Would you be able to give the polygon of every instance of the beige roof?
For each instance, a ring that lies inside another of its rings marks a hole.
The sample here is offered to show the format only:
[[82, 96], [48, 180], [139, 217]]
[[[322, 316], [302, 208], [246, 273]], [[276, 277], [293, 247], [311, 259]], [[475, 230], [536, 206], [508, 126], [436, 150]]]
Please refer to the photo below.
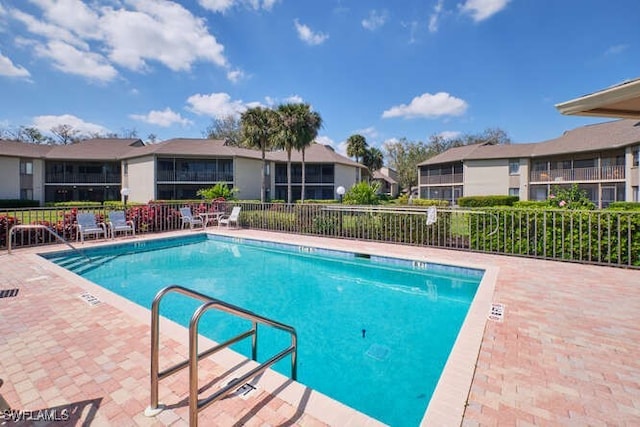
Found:
[[478, 144], [452, 148], [419, 164], [418, 166], [448, 163], [459, 161], [504, 158], [513, 158], [554, 156], [565, 154], [610, 150], [640, 143], [640, 122], [636, 120], [619, 120], [585, 126], [568, 131], [558, 138], [538, 143], [495, 145], [488, 145]]
[[83, 160], [118, 160], [124, 157], [131, 152], [144, 146], [144, 143], [139, 139], [98, 138], [67, 145], [53, 145], [51, 149], [46, 155], [46, 159]]
[[636, 78], [590, 94], [572, 100], [557, 104], [556, 107], [562, 114], [571, 115], [608, 117], [640, 119], [640, 78]]
[[[342, 164], [350, 166], [364, 168], [363, 165], [337, 153], [330, 147], [326, 145], [317, 143], [314, 143], [305, 150], [305, 162], [322, 163], [329, 163]], [[282, 150], [280, 151], [272, 151], [267, 154], [268, 159], [279, 162], [287, 162], [287, 155], [286, 151]], [[302, 158], [302, 153], [295, 150], [291, 152], [291, 160], [294, 162], [301, 162]]]
[[5, 140], [0, 140], [0, 155], [5, 156], [12, 157], [35, 158], [43, 158], [53, 147], [49, 145], [40, 145], [36, 144]]
[[239, 157], [244, 157], [261, 159], [261, 151], [228, 146], [221, 140], [190, 138], [176, 138], [159, 143], [145, 146], [130, 152], [128, 158], [148, 155], [153, 154], [171, 156], [194, 157], [220, 156]]
[[[140, 139], [94, 139], [68, 145], [40, 145], [11, 141], [0, 140], [0, 155], [22, 157], [73, 160], [117, 160], [152, 155], [158, 155], [205, 158], [222, 156], [261, 159], [261, 152], [257, 150], [228, 146], [221, 140], [186, 138], [177, 138], [155, 144], [145, 145]], [[305, 162], [341, 164], [363, 168], [364, 166], [348, 158], [337, 153], [327, 145], [314, 143], [305, 150]], [[272, 161], [287, 162], [287, 155], [285, 151], [266, 152], [266, 158]], [[301, 153], [294, 150], [291, 156], [292, 162], [301, 162]]]
[[399, 183], [396, 180], [389, 176], [382, 173], [378, 170], [375, 170], [372, 175], [373, 179], [378, 180], [382, 180], [390, 184], [395, 184]]

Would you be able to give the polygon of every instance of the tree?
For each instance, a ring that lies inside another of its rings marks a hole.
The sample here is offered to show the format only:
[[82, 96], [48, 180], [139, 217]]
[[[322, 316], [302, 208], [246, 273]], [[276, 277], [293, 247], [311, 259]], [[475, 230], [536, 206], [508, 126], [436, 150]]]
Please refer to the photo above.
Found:
[[384, 164], [384, 157], [382, 151], [376, 147], [369, 147], [365, 152], [363, 158], [363, 164], [368, 168], [371, 173], [377, 170], [381, 169]]
[[405, 137], [399, 140], [386, 142], [383, 147], [388, 166], [396, 170], [400, 187], [410, 191], [412, 186], [417, 185], [418, 180], [417, 169], [417, 165], [426, 160], [433, 155], [428, 145], [420, 141], [416, 142], [408, 141]]
[[59, 143], [65, 145], [70, 144], [76, 142], [81, 139], [80, 136], [80, 131], [67, 124], [61, 124], [53, 127], [49, 130], [58, 138]]
[[234, 115], [228, 115], [223, 117], [214, 119], [204, 132], [205, 137], [209, 139], [225, 140], [225, 145], [238, 146], [242, 146], [244, 141], [242, 135], [242, 119]]
[[249, 109], [242, 113], [240, 121], [241, 122], [239, 140], [248, 147], [257, 148], [261, 150], [262, 167], [261, 180], [261, 202], [265, 203], [266, 195], [266, 151], [271, 149], [274, 144], [274, 139], [275, 133], [278, 129], [274, 111], [267, 108], [255, 107]]
[[355, 157], [355, 162], [360, 163], [359, 159], [363, 158], [366, 152], [368, 145], [364, 136], [358, 134], [354, 134], [347, 139], [347, 155], [350, 157]]
[[291, 132], [294, 137], [294, 147], [301, 152], [302, 161], [301, 162], [301, 171], [302, 175], [301, 186], [301, 201], [304, 201], [305, 193], [306, 170], [305, 169], [305, 151], [307, 147], [311, 145], [317, 136], [319, 130], [322, 126], [322, 119], [318, 112], [311, 111], [310, 104], [292, 104], [291, 112], [294, 120], [290, 122], [292, 128]]
[[287, 202], [292, 203], [291, 168], [291, 153], [293, 149], [299, 149], [300, 147], [298, 140], [301, 131], [300, 129], [302, 125], [300, 110], [300, 104], [289, 103], [278, 106], [277, 111], [279, 118], [278, 124], [276, 126], [276, 146], [283, 149], [287, 152]]

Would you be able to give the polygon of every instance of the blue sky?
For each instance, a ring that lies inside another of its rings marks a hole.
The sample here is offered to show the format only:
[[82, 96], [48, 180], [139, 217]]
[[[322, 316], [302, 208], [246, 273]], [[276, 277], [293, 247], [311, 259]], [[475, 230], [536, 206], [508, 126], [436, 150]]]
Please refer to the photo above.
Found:
[[68, 124], [83, 132], [119, 132], [134, 129], [143, 140], [153, 133], [161, 140], [179, 137], [201, 137], [214, 118], [239, 113], [254, 105], [273, 106], [285, 102], [308, 102], [325, 120], [317, 140], [344, 151], [344, 141], [355, 132], [364, 135], [371, 146], [383, 147], [384, 142], [402, 138], [424, 141], [436, 134], [479, 133], [492, 126], [504, 129], [515, 142], [538, 142], [561, 135], [565, 130], [604, 120], [562, 116], [553, 105], [640, 76], [640, 3], [636, 0], [401, 0], [198, 0], [176, 1], [152, 0], [0, 0], [0, 128], [35, 126], [45, 132], [57, 124]]

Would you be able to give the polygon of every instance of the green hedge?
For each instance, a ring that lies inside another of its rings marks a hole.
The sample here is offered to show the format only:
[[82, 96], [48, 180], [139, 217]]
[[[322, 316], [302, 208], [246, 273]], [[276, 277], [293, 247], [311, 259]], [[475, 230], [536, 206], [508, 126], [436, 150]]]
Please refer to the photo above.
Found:
[[612, 202], [607, 208], [607, 209], [612, 210], [640, 210], [640, 202]]
[[40, 207], [39, 201], [35, 200], [11, 199], [0, 199], [0, 208], [19, 208], [36, 207]]
[[546, 201], [538, 201], [528, 200], [526, 201], [517, 201], [513, 203], [513, 207], [516, 208], [527, 208], [542, 209], [549, 208], [549, 203]]
[[545, 258], [625, 265], [640, 266], [640, 214], [635, 212], [560, 210], [494, 208], [486, 211], [487, 215], [477, 216], [471, 223], [471, 235], [470, 244], [472, 249], [498, 253], [533, 256]]
[[457, 200], [458, 205], [462, 207], [481, 207], [504, 206], [512, 206], [515, 202], [519, 201], [519, 197], [515, 196], [495, 195], [491, 195], [487, 196], [472, 196], [462, 197]]

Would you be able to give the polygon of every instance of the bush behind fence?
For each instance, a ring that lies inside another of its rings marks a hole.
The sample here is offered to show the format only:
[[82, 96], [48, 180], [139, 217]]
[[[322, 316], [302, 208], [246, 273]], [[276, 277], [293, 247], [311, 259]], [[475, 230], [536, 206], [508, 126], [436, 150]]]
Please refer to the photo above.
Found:
[[[439, 208], [437, 222], [428, 226], [426, 222], [426, 207], [356, 206], [317, 204], [296, 204], [244, 202], [211, 203], [191, 201], [183, 203], [166, 203], [162, 202], [126, 207], [127, 220], [134, 220], [138, 234], [165, 232], [179, 229], [182, 224], [178, 208], [190, 205], [194, 214], [219, 210], [230, 211], [233, 204], [242, 206], [240, 225], [245, 228], [299, 234], [445, 248], [618, 266], [640, 268], [640, 210], [608, 210], [588, 211], [492, 207], [462, 210]], [[75, 217], [78, 211], [93, 211], [99, 221], [104, 221], [112, 207], [66, 207], [51, 209], [32, 209], [0, 210], [0, 246], [6, 247], [9, 228], [17, 224], [45, 224], [69, 241], [76, 240]], [[13, 245], [17, 247], [55, 242], [43, 231], [21, 230], [14, 235]]]

